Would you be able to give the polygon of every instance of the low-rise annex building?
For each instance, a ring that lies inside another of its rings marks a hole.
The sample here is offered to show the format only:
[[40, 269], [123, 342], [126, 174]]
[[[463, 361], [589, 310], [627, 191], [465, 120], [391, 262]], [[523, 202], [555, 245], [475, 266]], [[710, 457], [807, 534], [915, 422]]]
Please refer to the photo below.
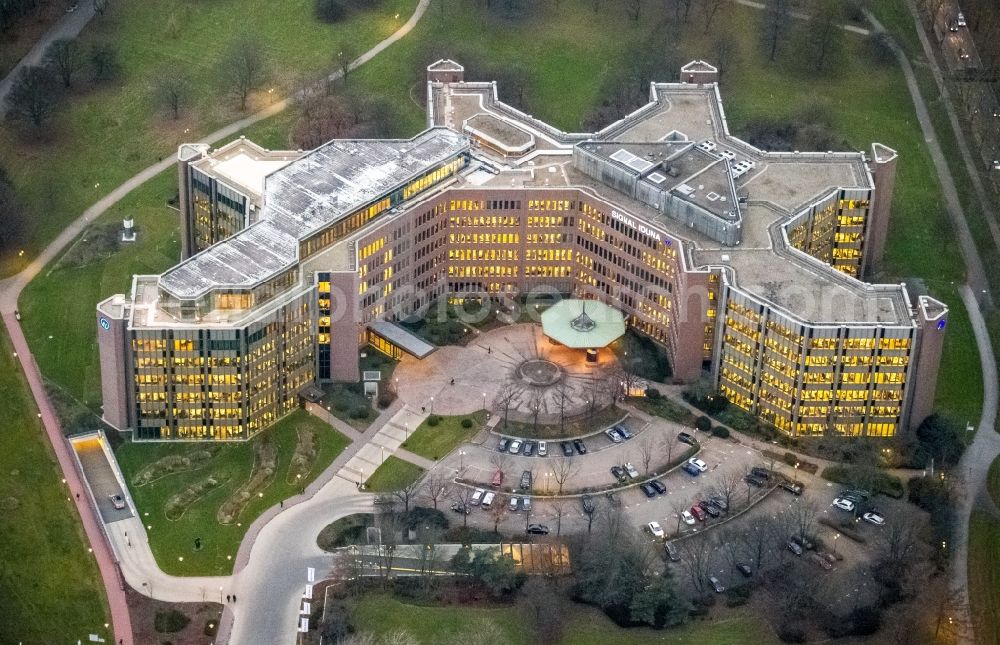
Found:
[[598, 300], [619, 310], [632, 328], [665, 347], [676, 380], [691, 381], [707, 373], [730, 401], [790, 434], [892, 435], [920, 423], [931, 411], [948, 310], [928, 295], [912, 298], [903, 284], [877, 285], [860, 280], [879, 264], [886, 237], [897, 156], [890, 148], [874, 143], [871, 152], [764, 152], [729, 134], [713, 67], [701, 61], [685, 66], [679, 83], [653, 83], [649, 104], [596, 133], [566, 133], [499, 101], [495, 83], [466, 82], [461, 64], [441, 60], [428, 68], [428, 129], [409, 140], [334, 140], [312, 151], [268, 151], [242, 139], [213, 151], [202, 145], [182, 145], [178, 157], [184, 259], [163, 275], [135, 276], [129, 293], [112, 296], [97, 306], [105, 421], [141, 440], [240, 440], [255, 435], [298, 406], [299, 392], [315, 382], [358, 380], [358, 348], [367, 343], [391, 355], [426, 355], [427, 345], [391, 323], [424, 311], [438, 297], [511, 302], [538, 293]]

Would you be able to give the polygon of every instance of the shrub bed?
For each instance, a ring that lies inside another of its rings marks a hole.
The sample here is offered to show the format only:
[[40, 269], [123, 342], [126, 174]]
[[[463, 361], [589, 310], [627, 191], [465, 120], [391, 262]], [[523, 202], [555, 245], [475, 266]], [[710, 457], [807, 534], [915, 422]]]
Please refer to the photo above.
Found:
[[825, 468], [821, 475], [824, 479], [845, 485], [863, 488], [898, 499], [903, 497], [905, 491], [903, 483], [899, 478], [888, 473], [871, 468], [866, 468], [844, 465], [833, 465]]

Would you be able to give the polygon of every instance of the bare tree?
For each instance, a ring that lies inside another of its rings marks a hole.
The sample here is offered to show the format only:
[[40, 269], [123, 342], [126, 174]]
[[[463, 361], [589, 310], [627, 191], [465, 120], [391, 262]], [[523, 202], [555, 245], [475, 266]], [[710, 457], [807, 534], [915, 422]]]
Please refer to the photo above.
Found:
[[736, 535], [736, 529], [730, 528], [731, 525], [726, 525], [715, 536], [717, 551], [721, 552], [731, 570], [744, 561], [743, 545]]
[[562, 629], [562, 596], [554, 582], [542, 576], [530, 576], [528, 580], [522, 587], [518, 596], [522, 614], [530, 617], [531, 624], [534, 630], [535, 642], [542, 643], [556, 643], [560, 640]]
[[402, 529], [400, 519], [397, 513], [390, 511], [378, 514], [376, 521], [379, 529], [380, 538], [376, 550], [376, 561], [378, 562], [379, 572], [385, 585], [391, 577], [394, 564], [395, 553], [399, 538]]
[[590, 504], [583, 506], [583, 512], [587, 520], [588, 535], [591, 533], [595, 515], [601, 506], [596, 498], [590, 495], [589, 500]]
[[93, 6], [96, 14], [103, 17], [108, 9], [110, 4], [110, 0], [93, 0]]
[[533, 431], [537, 434], [538, 428], [538, 419], [541, 408], [541, 401], [536, 393], [529, 403], [529, 408], [532, 414], [533, 424]]
[[258, 36], [251, 34], [237, 34], [223, 55], [220, 76], [223, 81], [228, 84], [228, 89], [240, 99], [240, 109], [245, 110], [249, 94], [263, 83], [266, 76], [267, 61], [265, 56], [263, 42]]
[[727, 34], [718, 38], [714, 43], [713, 47], [714, 61], [717, 69], [719, 82], [721, 83], [724, 75], [728, 70], [732, 62], [739, 59], [739, 49], [737, 41]]
[[46, 48], [44, 56], [44, 64], [60, 77], [65, 88], [71, 88], [73, 76], [83, 67], [84, 59], [83, 54], [76, 40], [68, 38], [62, 38], [54, 41]]
[[336, 56], [336, 62], [341, 75], [342, 81], [346, 84], [349, 74], [352, 70], [352, 64], [356, 57], [356, 51], [354, 45], [348, 41], [343, 43]]
[[21, 69], [15, 78], [8, 94], [7, 100], [11, 116], [29, 122], [36, 130], [40, 130], [43, 125], [52, 115], [55, 110], [59, 94], [56, 77], [47, 68], [30, 66]]
[[490, 457], [490, 463], [498, 470], [502, 473], [506, 474], [509, 465], [511, 460], [508, 452], [493, 452]]
[[571, 457], [562, 456], [553, 460], [552, 475], [558, 486], [557, 494], [562, 495], [565, 484], [578, 473], [580, 469], [580, 465]]
[[811, 54], [814, 60], [814, 68], [817, 72], [823, 70], [830, 55], [842, 37], [839, 23], [843, 16], [842, 3], [838, 0], [818, 0], [811, 16], [807, 24], [804, 45], [806, 53]]
[[761, 30], [764, 46], [770, 61], [774, 61], [788, 32], [791, 13], [791, 5], [790, 0], [766, 0], [765, 12], [763, 16], [763, 29]]
[[815, 505], [801, 501], [801, 498], [796, 497], [786, 514], [792, 529], [796, 535], [803, 539], [807, 538], [814, 533], [815, 523], [817, 512]]
[[705, 26], [704, 33], [708, 34], [711, 28], [712, 23], [717, 13], [726, 0], [704, 0], [702, 2], [705, 21]]
[[760, 516], [751, 524], [744, 526], [736, 534], [742, 545], [744, 551], [754, 562], [758, 570], [763, 569], [774, 554], [777, 548], [784, 544], [784, 540], [777, 542], [776, 538], [777, 534], [773, 518], [766, 516]]
[[410, 504], [414, 499], [419, 486], [418, 482], [414, 481], [396, 490], [392, 491], [392, 495], [404, 505], [404, 512], [409, 514]]
[[521, 388], [512, 383], [508, 382], [503, 385], [497, 394], [494, 403], [494, 408], [503, 412], [503, 428], [507, 429], [509, 411], [514, 402], [520, 395], [522, 391]]
[[651, 464], [656, 452], [653, 439], [648, 431], [638, 443], [638, 449], [639, 459], [643, 469], [643, 474], [652, 474], [651, 469]]
[[678, 548], [681, 556], [680, 562], [682, 569], [686, 572], [693, 587], [699, 594], [705, 594], [707, 590], [708, 578], [711, 562], [716, 547], [710, 539], [699, 537], [683, 540]]
[[729, 510], [732, 510], [734, 498], [743, 479], [738, 472], [729, 472], [717, 476], [716, 483], [712, 490], [713, 493], [724, 500]]
[[566, 500], [562, 499], [554, 499], [551, 504], [552, 511], [556, 518], [557, 537], [561, 535], [561, 525], [563, 517], [567, 514], [568, 509]]
[[491, 518], [494, 522], [494, 532], [499, 533], [498, 527], [500, 522], [505, 518], [508, 508], [508, 502], [507, 497], [497, 494], [491, 506], [488, 510]]
[[470, 510], [472, 507], [472, 497], [475, 492], [473, 488], [466, 486], [456, 486], [452, 493], [452, 497], [456, 502], [460, 506], [464, 509], [463, 515], [463, 526], [467, 526], [468, 515]]
[[632, 19], [637, 22], [640, 19], [642, 6], [642, 0], [629, 0], [629, 6]]
[[178, 119], [181, 108], [188, 100], [190, 93], [190, 86], [186, 76], [177, 68], [171, 67], [160, 71], [153, 83], [153, 97], [157, 104], [170, 110], [174, 119]]
[[559, 408], [560, 422], [560, 430], [564, 430], [565, 426], [565, 414], [567, 403], [569, 398], [568, 385], [567, 381], [564, 379], [559, 382], [557, 389], [557, 404]]
[[451, 477], [443, 472], [435, 472], [426, 478], [426, 482], [427, 496], [432, 500], [433, 508], [437, 511], [439, 499], [444, 499], [447, 486], [451, 481]]

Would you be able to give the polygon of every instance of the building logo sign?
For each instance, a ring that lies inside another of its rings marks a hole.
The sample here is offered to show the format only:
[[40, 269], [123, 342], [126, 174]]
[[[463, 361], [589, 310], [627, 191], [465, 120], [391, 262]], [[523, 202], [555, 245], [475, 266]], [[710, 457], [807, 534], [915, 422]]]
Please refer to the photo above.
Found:
[[612, 210], [611, 215], [612, 219], [617, 220], [628, 227], [641, 233], [659, 242], [662, 241], [661, 236], [659, 232], [641, 223], [637, 223], [633, 218], [622, 213], [616, 210]]
[[105, 318], [100, 318], [99, 323], [102, 328], [106, 331], [110, 329], [110, 322]]

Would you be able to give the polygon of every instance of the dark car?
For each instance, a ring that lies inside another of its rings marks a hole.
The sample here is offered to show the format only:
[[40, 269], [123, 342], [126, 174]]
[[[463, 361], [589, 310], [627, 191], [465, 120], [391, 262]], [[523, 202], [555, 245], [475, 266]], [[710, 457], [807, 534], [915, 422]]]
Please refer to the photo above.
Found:
[[697, 443], [693, 436], [686, 432], [680, 432], [677, 436], [678, 441], [686, 444], [693, 445]]
[[750, 473], [754, 476], [759, 478], [765, 480], [769, 479], [770, 475], [769, 471], [767, 469], [760, 467], [752, 467]]
[[507, 452], [510, 442], [509, 438], [500, 438], [497, 449], [498, 452]]
[[692, 476], [699, 476], [701, 473], [701, 471], [690, 463], [685, 463], [683, 467], [682, 466], [683, 470]]
[[559, 443], [564, 456], [569, 457], [573, 456], [574, 452], [573, 453], [573, 448], [571, 443], [567, 441], [564, 441]]
[[650, 498], [655, 497], [657, 491], [648, 483], [641, 483], [640, 488], [647, 497]]
[[535, 441], [525, 441], [523, 447], [522, 455], [527, 456], [532, 456], [534, 453], [536, 445], [537, 445]]
[[618, 482], [623, 483], [626, 481], [627, 476], [625, 471], [621, 467], [617, 465], [613, 465], [610, 469], [610, 471], [613, 476]]
[[871, 496], [871, 492], [867, 490], [863, 489], [850, 489], [842, 491], [839, 497], [850, 498], [856, 498], [862, 501], [867, 501]]
[[763, 487], [765, 481], [754, 475], [747, 475], [744, 479], [747, 483], [753, 486], [758, 487]]
[[590, 495], [585, 495], [581, 498], [582, 508], [585, 514], [592, 514], [595, 510], [595, 505], [593, 499]]
[[658, 494], [665, 494], [667, 490], [666, 486], [662, 482], [658, 480], [652, 480], [648, 483]]
[[728, 504], [724, 498], [717, 496], [713, 496], [707, 501], [711, 504], [723, 512], [728, 512]]
[[520, 482], [520, 488], [524, 490], [530, 490], [532, 485], [532, 473], [528, 470], [524, 470], [521, 477]]
[[457, 513], [468, 514], [472, 511], [464, 504], [456, 502], [456, 503], [451, 504], [451, 510]]
[[579, 439], [573, 440], [573, 445], [577, 452], [582, 455], [587, 453], [587, 449], [583, 441]]
[[804, 488], [802, 484], [794, 482], [790, 482], [785, 480], [778, 485], [782, 488], [790, 492], [794, 495], [798, 496], [802, 494]]
[[667, 556], [671, 561], [676, 562], [680, 560], [679, 552], [676, 547], [673, 543], [668, 541], [664, 543], [664, 546]]
[[698, 507], [703, 510], [710, 516], [714, 518], [718, 518], [721, 514], [720, 510], [712, 504], [706, 501], [702, 501], [698, 502]]
[[740, 562], [736, 564], [736, 568], [744, 577], [749, 578], [752, 576], [752, 569], [748, 564]]
[[623, 424], [618, 424], [613, 427], [623, 439], [628, 440], [634, 436]]
[[526, 529], [526, 533], [531, 534], [542, 535], [546, 535], [550, 532], [547, 526], [539, 524], [529, 524]]

